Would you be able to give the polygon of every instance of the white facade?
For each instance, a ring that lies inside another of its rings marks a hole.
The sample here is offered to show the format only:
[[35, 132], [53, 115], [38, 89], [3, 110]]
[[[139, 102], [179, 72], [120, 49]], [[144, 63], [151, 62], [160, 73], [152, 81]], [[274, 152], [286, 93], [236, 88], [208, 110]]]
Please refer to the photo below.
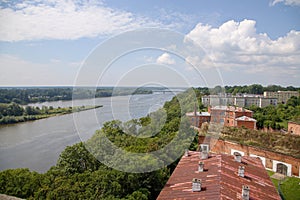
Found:
[[286, 166], [287, 166], [287, 176], [292, 176], [292, 165], [287, 163], [275, 160], [273, 160], [273, 169], [272, 169], [275, 173], [277, 170], [277, 164], [280, 164], [278, 163], [283, 164]]

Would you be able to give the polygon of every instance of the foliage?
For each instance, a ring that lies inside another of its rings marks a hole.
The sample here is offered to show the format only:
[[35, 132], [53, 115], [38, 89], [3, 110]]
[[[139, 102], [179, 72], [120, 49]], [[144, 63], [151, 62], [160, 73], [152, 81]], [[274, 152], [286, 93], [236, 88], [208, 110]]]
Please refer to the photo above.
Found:
[[[9, 170], [0, 172], [0, 193], [8, 194], [29, 199], [120, 199], [125, 200], [142, 199], [156, 199], [156, 198], [168, 179], [172, 170], [176, 167], [177, 161], [156, 171], [145, 173], [127, 173], [110, 168], [99, 162], [95, 158], [90, 152], [90, 146], [97, 147], [103, 136], [107, 138], [115, 145], [130, 152], [135, 152], [142, 153], [155, 151], [164, 147], [176, 137], [184, 144], [188, 145], [193, 141], [188, 141], [184, 138], [188, 135], [197, 135], [184, 117], [187, 111], [193, 111], [195, 105], [192, 100], [196, 97], [197, 101], [201, 99], [201, 95], [200, 91], [191, 89], [183, 94], [173, 98], [170, 102], [166, 102], [163, 108], [158, 111], [140, 119], [136, 119], [123, 123], [117, 120], [105, 123], [101, 130], [96, 131], [93, 137], [84, 143], [79, 143], [68, 147], [61, 153], [56, 165], [54, 166], [44, 174], [38, 174], [27, 169], [21, 169]], [[153, 164], [150, 156], [143, 159], [137, 162], [141, 167]], [[180, 148], [174, 152], [169, 152], [182, 154], [185, 150]], [[190, 148], [194, 150], [197, 143], [196, 138]], [[161, 155], [167, 159], [169, 155]], [[183, 125], [179, 127], [181, 120]], [[39, 112], [44, 112], [42, 108]], [[102, 155], [100, 150], [98, 154]], [[19, 173], [20, 170], [25, 172]]]
[[297, 121], [297, 117], [298, 119], [300, 115], [300, 97], [293, 97], [288, 100], [287, 104], [279, 104], [276, 106], [269, 106], [264, 108], [260, 108], [256, 106], [250, 106], [252, 107], [248, 108], [254, 112], [254, 117], [257, 121], [257, 128], [261, 128], [265, 127], [279, 130], [279, 129], [283, 128], [287, 129], [287, 122], [290, 121]]
[[234, 95], [238, 93], [257, 94], [263, 94], [263, 92], [268, 91], [274, 92], [281, 91], [299, 91], [300, 89], [300, 88], [296, 88], [291, 86], [285, 87], [280, 86], [276, 85], [271, 85], [264, 87], [262, 85], [256, 84], [251, 84], [253, 85], [235, 86], [225, 86], [225, 92], [234, 94]]
[[29, 169], [11, 169], [0, 172], [0, 193], [4, 193], [8, 195], [12, 195], [17, 196], [23, 198], [33, 197], [34, 196], [34, 192], [37, 191], [40, 186], [40, 181], [42, 180], [42, 176], [39, 174], [35, 172], [30, 172]]

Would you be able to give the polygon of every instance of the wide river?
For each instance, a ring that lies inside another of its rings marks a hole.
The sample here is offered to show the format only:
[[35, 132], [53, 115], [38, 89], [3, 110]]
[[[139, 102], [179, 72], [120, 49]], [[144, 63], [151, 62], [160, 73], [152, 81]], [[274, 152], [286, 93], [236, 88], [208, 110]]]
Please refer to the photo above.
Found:
[[100, 108], [66, 115], [52, 117], [45, 119], [5, 126], [0, 126], [0, 170], [11, 168], [28, 168], [40, 172], [46, 172], [51, 166], [55, 165], [60, 153], [64, 150], [65, 147], [88, 139], [94, 134], [95, 130], [100, 129], [104, 122], [116, 119], [124, 121], [145, 116], [149, 113], [162, 107], [165, 101], [169, 100], [176, 94], [167, 92], [165, 94], [161, 93], [156, 93], [148, 95], [142, 95], [124, 96], [108, 98], [100, 98], [89, 100], [61, 101], [55, 102], [46, 102], [42, 104], [32, 104], [40, 107], [44, 105], [56, 107], [68, 107], [73, 105], [77, 106], [86, 105], [104, 105]]

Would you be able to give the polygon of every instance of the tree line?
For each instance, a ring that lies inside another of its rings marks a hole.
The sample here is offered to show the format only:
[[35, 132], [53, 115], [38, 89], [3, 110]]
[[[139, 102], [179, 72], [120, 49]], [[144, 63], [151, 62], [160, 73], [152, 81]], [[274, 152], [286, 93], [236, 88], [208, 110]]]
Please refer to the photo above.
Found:
[[202, 91], [202, 93], [206, 95], [211, 94], [226, 93], [230, 93], [234, 95], [239, 94], [237, 93], [256, 94], [260, 95], [264, 93], [263, 92], [267, 91], [271, 92], [284, 91], [299, 91], [300, 93], [300, 88], [291, 86], [283, 87], [279, 85], [275, 85], [263, 86], [259, 84], [251, 84], [253, 85], [235, 86], [226, 86], [224, 87], [220, 86], [216, 86], [213, 88], [208, 88], [202, 87], [204, 88], [197, 88]]
[[52, 101], [66, 100], [79, 99], [99, 97], [121, 96], [124, 95], [147, 94], [151, 94], [153, 90], [145, 88], [132, 88], [128, 87], [116, 88], [111, 87], [91, 88], [84, 88], [80, 87], [76, 88], [68, 87], [61, 87], [39, 88], [34, 87], [32, 88], [0, 88], [0, 103], [9, 103], [26, 104], [39, 102]]

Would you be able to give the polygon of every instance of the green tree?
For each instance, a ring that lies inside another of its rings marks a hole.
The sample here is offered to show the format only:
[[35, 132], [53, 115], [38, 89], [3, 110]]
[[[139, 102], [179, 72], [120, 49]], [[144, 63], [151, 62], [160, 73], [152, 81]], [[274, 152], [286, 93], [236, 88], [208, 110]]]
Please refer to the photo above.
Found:
[[91, 155], [89, 151], [85, 148], [84, 143], [81, 142], [72, 146], [68, 146], [60, 155], [57, 163], [57, 167], [63, 170], [67, 175], [77, 173], [82, 173], [87, 170], [90, 171], [94, 171], [98, 168], [100, 164], [98, 160], [92, 155]]
[[41, 175], [35, 172], [30, 172], [29, 169], [8, 169], [10, 170], [1, 171], [0, 174], [0, 193], [14, 196], [22, 198], [27, 198], [32, 197], [34, 196], [34, 192], [40, 187]]

